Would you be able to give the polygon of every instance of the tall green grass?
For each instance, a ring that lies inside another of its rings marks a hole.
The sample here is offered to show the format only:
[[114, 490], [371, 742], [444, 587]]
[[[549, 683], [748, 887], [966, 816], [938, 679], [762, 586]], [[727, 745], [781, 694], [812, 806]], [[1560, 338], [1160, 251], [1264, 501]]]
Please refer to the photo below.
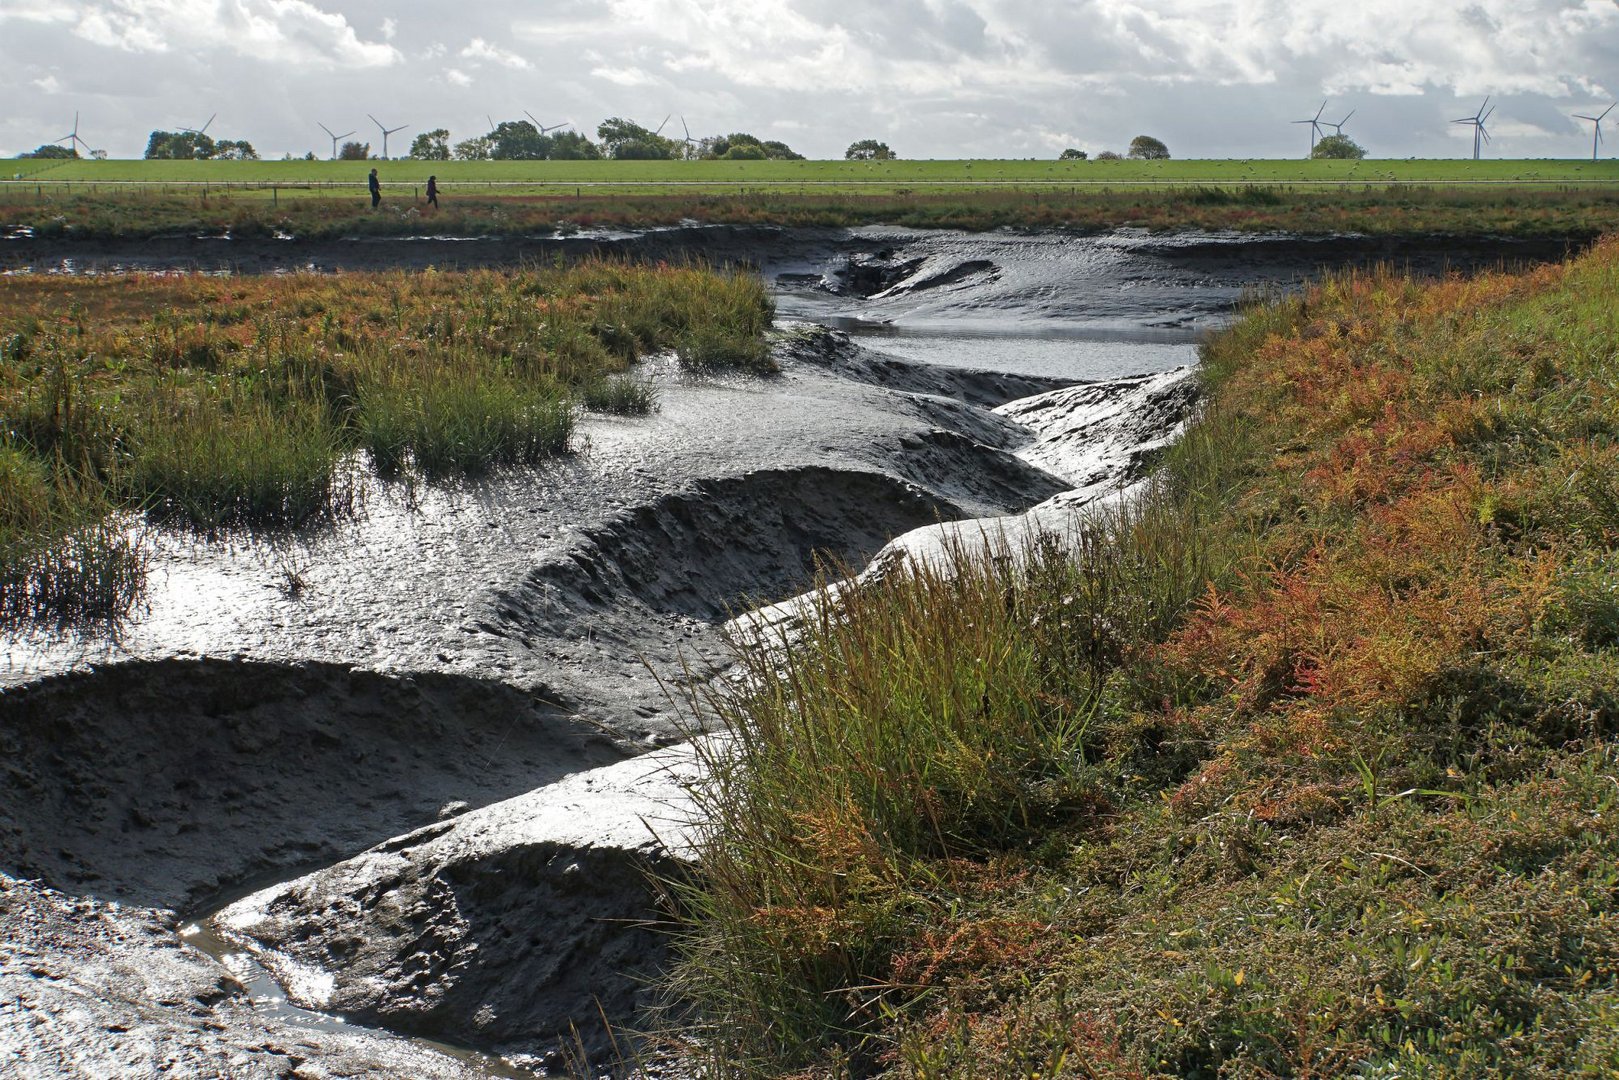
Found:
[[139, 530], [115, 513], [101, 485], [85, 480], [58, 460], [54, 468], [25, 451], [0, 440], [0, 623], [31, 621], [80, 622], [115, 618], [141, 600], [149, 551]]
[[869, 1072], [881, 1047], [871, 1037], [888, 1009], [908, 996], [893, 980], [892, 956], [926, 927], [945, 919], [963, 867], [1005, 851], [1039, 846], [1053, 834], [1096, 830], [1113, 814], [1110, 753], [1118, 733], [1106, 720], [1115, 674], [1144, 645], [1167, 635], [1212, 580], [1222, 579], [1247, 552], [1247, 541], [1205, 528], [1205, 519], [1231, 482], [1224, 455], [1206, 455], [1222, 425], [1211, 419], [1140, 499], [1077, 518], [1067, 534], [1044, 533], [1013, 548], [996, 536], [954, 543], [940, 562], [914, 562], [875, 585], [818, 589], [801, 639], [740, 652], [741, 690], [703, 702], [733, 733], [709, 758], [709, 779], [698, 789], [701, 881], [678, 892], [693, 931], [682, 938], [672, 993], [701, 1017], [694, 1043], [719, 1075], [750, 1075], [813, 1062], [833, 1046], [853, 1072]]

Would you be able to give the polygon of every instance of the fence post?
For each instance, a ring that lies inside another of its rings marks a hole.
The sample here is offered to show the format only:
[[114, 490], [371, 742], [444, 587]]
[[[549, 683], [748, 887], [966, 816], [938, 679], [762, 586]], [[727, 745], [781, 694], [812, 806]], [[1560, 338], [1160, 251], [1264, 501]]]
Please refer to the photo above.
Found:
[[274, 207], [278, 205], [278, 188], [272, 185], [272, 206]]

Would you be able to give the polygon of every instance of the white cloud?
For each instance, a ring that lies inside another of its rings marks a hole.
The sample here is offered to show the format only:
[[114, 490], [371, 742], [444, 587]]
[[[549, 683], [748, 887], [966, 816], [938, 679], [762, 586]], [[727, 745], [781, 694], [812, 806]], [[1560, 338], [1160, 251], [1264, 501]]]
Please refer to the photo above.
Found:
[[47, 94], [54, 94], [60, 91], [61, 85], [55, 75], [46, 75], [42, 77], [32, 80], [32, 85], [36, 86], [43, 92]]
[[[0, 115], [0, 138], [22, 150], [58, 109], [47, 87], [95, 109], [98, 126], [116, 129], [126, 115], [131, 147], [151, 124], [170, 122], [194, 88], [204, 84], [244, 135], [279, 126], [295, 150], [311, 116], [394, 103], [436, 126], [485, 131], [484, 111], [537, 103], [590, 129], [596, 117], [686, 115], [696, 133], [741, 129], [789, 131], [796, 149], [837, 154], [854, 137], [882, 137], [908, 156], [1043, 155], [1067, 145], [1116, 149], [1143, 130], [1161, 136], [1180, 155], [1292, 155], [1304, 149], [1288, 122], [1332, 99], [1329, 116], [1359, 109], [1350, 129], [1377, 155], [1450, 154], [1457, 147], [1448, 123], [1491, 93], [1499, 101], [1496, 154], [1579, 155], [1578, 126], [1565, 118], [1619, 89], [1619, 5], [1605, 0], [1463, 0], [1456, 6], [1394, 0], [883, 0], [491, 0], [447, 10], [426, 0], [0, 0], [0, 91], [11, 117]], [[272, 77], [280, 92], [261, 93]]]
[[631, 87], [656, 86], [661, 80], [638, 68], [600, 66], [590, 69], [589, 75], [620, 86]]
[[272, 62], [314, 66], [372, 68], [389, 66], [400, 59], [399, 53], [388, 43], [362, 41], [343, 14], [329, 12], [306, 0], [98, 0], [70, 5], [45, 3], [40, 0], [8, 0], [4, 18], [71, 24], [74, 35], [93, 44], [135, 53], [163, 53], [178, 49], [193, 51], [221, 50]]
[[478, 60], [486, 60], [509, 68], [521, 70], [531, 68], [531, 64], [527, 59], [512, 52], [498, 48], [482, 38], [475, 38], [459, 52], [460, 57]]

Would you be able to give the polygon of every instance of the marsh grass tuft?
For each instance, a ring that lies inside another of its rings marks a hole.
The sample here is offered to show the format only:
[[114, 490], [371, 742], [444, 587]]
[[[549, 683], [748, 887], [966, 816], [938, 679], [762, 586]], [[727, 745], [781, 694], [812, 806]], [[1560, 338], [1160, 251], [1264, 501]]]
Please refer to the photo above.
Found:
[[24, 620], [75, 623], [113, 619], [130, 609], [143, 596], [145, 568], [149, 557], [143, 534], [132, 523], [115, 513], [100, 485], [76, 475], [59, 461], [54, 469], [27, 452], [0, 441], [0, 622], [13, 623]]
[[581, 403], [588, 409], [617, 415], [630, 416], [648, 415], [658, 409], [658, 395], [656, 386], [647, 380], [628, 375], [611, 375], [598, 381], [585, 384], [580, 391]]

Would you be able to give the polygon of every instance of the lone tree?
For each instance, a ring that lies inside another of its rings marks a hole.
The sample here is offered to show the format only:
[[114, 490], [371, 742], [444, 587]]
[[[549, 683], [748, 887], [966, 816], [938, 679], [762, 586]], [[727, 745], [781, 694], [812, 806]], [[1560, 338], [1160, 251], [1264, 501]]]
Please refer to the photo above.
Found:
[[893, 160], [897, 157], [887, 144], [874, 139], [863, 139], [851, 144], [844, 153], [847, 160], [866, 161], [878, 160], [882, 161]]
[[602, 157], [601, 149], [584, 134], [576, 131], [559, 131], [544, 137], [550, 140], [547, 156], [550, 160], [596, 160]]
[[410, 158], [420, 160], [446, 161], [450, 159], [449, 130], [441, 128], [419, 134], [413, 139], [409, 154]]
[[488, 135], [490, 143], [489, 157], [496, 160], [542, 160], [547, 157], [550, 141], [535, 125], [526, 120], [500, 122]]
[[339, 160], [367, 160], [370, 155], [370, 143], [343, 142], [338, 154]]
[[1365, 157], [1366, 150], [1349, 137], [1341, 134], [1334, 134], [1323, 138], [1316, 143], [1311, 155], [1313, 159], [1359, 160]]
[[473, 137], [457, 143], [454, 148], [454, 160], [473, 161], [489, 160], [491, 151], [492, 141], [488, 135]]
[[80, 156], [75, 148], [52, 144], [43, 144], [34, 151], [21, 153], [16, 156], [21, 159], [78, 159]]
[[1167, 147], [1162, 141], [1147, 135], [1138, 135], [1131, 141], [1127, 156], [1132, 159], [1141, 160], [1168, 160], [1171, 156]]
[[697, 143], [697, 156], [704, 159], [745, 160], [803, 160], [803, 155], [797, 154], [784, 142], [777, 140], [762, 140], [749, 133], [738, 132], [725, 135], [704, 138]]
[[208, 159], [214, 157], [216, 145], [213, 139], [199, 132], [173, 132], [157, 130], [150, 133], [148, 145], [143, 156], [147, 159], [177, 160]]
[[681, 145], [629, 120], [613, 116], [598, 125], [597, 134], [607, 157], [622, 160], [672, 160], [680, 157]]
[[259, 160], [259, 155], [248, 140], [220, 140], [215, 144], [213, 156], [215, 160]]
[[1063, 161], [1083, 161], [1088, 159], [1088, 155], [1086, 151], [1074, 148], [1068, 148], [1061, 153], [1058, 160]]

